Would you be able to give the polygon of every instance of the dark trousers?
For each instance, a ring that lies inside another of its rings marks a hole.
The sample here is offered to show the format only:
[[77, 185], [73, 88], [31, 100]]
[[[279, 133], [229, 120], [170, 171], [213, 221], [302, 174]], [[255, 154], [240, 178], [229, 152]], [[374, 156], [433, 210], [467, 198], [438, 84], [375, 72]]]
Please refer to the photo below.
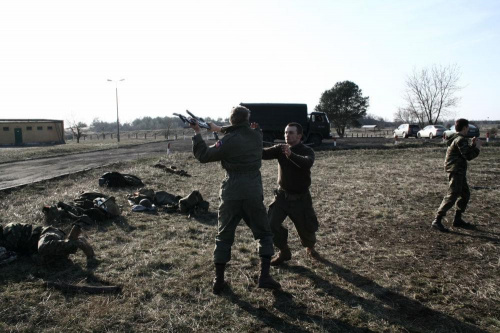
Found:
[[437, 215], [440, 216], [445, 216], [447, 211], [451, 208], [456, 204], [456, 210], [463, 213], [466, 209], [470, 198], [470, 192], [466, 177], [466, 173], [464, 172], [459, 173], [455, 172], [451, 172], [449, 175], [449, 185], [447, 193], [444, 198], [438, 210]]
[[299, 236], [301, 243], [304, 247], [313, 247], [316, 242], [316, 238], [315, 234], [318, 229], [318, 221], [312, 203], [312, 199], [309, 191], [302, 194], [289, 194], [282, 190], [275, 191], [275, 199], [269, 207], [268, 215], [273, 235], [273, 239], [274, 245], [281, 250], [287, 246], [288, 234], [288, 229], [283, 226], [284, 221], [288, 216], [294, 224]]
[[219, 208], [218, 231], [214, 253], [214, 263], [227, 263], [231, 258], [231, 247], [234, 242], [236, 228], [241, 220], [243, 219], [252, 232], [255, 239], [259, 241], [258, 250], [260, 256], [272, 256], [274, 252], [272, 239], [272, 235], [267, 217], [266, 209], [263, 203], [263, 199], [261, 196], [256, 198], [241, 200], [222, 200]]

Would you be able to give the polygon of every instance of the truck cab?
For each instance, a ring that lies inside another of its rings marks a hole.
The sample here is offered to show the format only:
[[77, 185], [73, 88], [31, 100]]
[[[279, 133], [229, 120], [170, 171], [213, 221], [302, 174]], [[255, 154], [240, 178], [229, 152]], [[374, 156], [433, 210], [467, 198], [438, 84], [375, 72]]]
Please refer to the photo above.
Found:
[[321, 112], [310, 112], [308, 119], [308, 124], [307, 135], [306, 141], [314, 146], [319, 146], [323, 139], [327, 139], [331, 138], [330, 127], [329, 119], [325, 113]]
[[250, 122], [255, 122], [259, 124], [263, 133], [264, 143], [271, 144], [277, 139], [284, 139], [284, 131], [287, 124], [293, 122], [300, 123], [304, 131], [302, 140], [315, 146], [319, 146], [324, 138], [331, 138], [330, 131], [330, 126], [328, 118], [326, 114], [322, 112], [313, 112], [308, 115], [307, 108], [307, 104], [266, 103], [241, 103], [239, 104], [246, 107], [251, 111], [250, 116]]

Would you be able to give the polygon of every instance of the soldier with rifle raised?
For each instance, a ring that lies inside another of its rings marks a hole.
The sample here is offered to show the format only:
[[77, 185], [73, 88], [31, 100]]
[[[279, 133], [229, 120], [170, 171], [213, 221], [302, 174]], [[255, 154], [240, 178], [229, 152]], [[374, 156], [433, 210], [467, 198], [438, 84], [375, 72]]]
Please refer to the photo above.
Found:
[[215, 132], [219, 131], [225, 134], [223, 138], [217, 141], [215, 145], [207, 146], [200, 133], [200, 127], [197, 122], [189, 126], [197, 133], [193, 137], [193, 154], [200, 162], [204, 163], [220, 161], [226, 172], [226, 176], [221, 185], [218, 230], [214, 254], [214, 260], [216, 273], [213, 285], [213, 292], [217, 294], [221, 293], [225, 285], [224, 275], [226, 266], [231, 257], [231, 248], [234, 241], [236, 228], [242, 218], [250, 228], [254, 237], [259, 242], [258, 249], [261, 264], [261, 268], [258, 283], [258, 288], [278, 289], [282, 286], [270, 276], [270, 268], [271, 258], [274, 252], [272, 236], [267, 217], [266, 209], [263, 203], [263, 190], [260, 170], [262, 155], [262, 132], [250, 128], [249, 119], [250, 112], [246, 107], [238, 106], [231, 109], [230, 120], [231, 126], [221, 128], [213, 124], [209, 124], [211, 131]]

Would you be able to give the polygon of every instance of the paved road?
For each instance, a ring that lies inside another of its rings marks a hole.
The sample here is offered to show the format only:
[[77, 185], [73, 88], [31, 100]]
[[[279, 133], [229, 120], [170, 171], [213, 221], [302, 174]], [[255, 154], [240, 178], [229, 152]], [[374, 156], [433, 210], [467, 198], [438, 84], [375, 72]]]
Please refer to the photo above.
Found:
[[[92, 152], [39, 159], [0, 164], [0, 190], [3, 190], [57, 177], [114, 163], [134, 160], [146, 156], [165, 155], [167, 150], [167, 142], [155, 142], [136, 146], [132, 146], [95, 152]], [[172, 150], [187, 151], [191, 146], [191, 140], [180, 140], [172, 143]]]

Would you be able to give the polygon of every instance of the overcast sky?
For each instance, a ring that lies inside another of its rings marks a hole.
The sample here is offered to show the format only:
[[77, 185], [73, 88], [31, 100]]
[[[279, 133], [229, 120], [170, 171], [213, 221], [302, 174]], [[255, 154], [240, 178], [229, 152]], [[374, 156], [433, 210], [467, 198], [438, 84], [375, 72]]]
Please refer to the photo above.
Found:
[[404, 81], [414, 68], [455, 64], [461, 68], [461, 104], [455, 109], [456, 115], [473, 119], [500, 119], [500, 64], [500, 1], [381, 1], [272, 1], [159, 1], [98, 1], [2, 0], [0, 4], [0, 118], [45, 118], [91, 122], [95, 117], [108, 122], [116, 121], [115, 83], [106, 81], [126, 79], [118, 84], [120, 122], [128, 122], [144, 116], [168, 116], [188, 109], [201, 116], [227, 117], [231, 107], [242, 102], [264, 102], [307, 103], [310, 111], [317, 105], [322, 92], [333, 87], [336, 82], [347, 80], [355, 82], [370, 99], [369, 113], [391, 120], [398, 107], [403, 105]]

